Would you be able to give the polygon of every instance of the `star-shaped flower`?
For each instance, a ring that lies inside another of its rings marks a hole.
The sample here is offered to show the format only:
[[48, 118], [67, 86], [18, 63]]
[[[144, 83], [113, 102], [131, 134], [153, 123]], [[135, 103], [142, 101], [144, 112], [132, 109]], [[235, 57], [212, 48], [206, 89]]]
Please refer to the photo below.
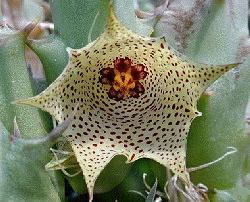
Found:
[[48, 112], [55, 117], [58, 122], [63, 122], [77, 106], [77, 111], [71, 124], [64, 135], [70, 143], [81, 168], [86, 181], [91, 201], [93, 197], [94, 184], [99, 174], [115, 155], [125, 155], [130, 163], [141, 158], [150, 158], [160, 163], [170, 169], [188, 185], [191, 185], [185, 162], [186, 156], [186, 141], [191, 121], [202, 114], [196, 108], [197, 101], [204, 90], [219, 77], [227, 71], [236, 66], [235, 64], [218, 66], [199, 64], [182, 60], [170, 49], [163, 39], [156, 39], [141, 37], [121, 25], [111, 9], [107, 28], [99, 38], [82, 49], [68, 49], [69, 55], [69, 63], [61, 75], [42, 93], [30, 99], [18, 101], [18, 103], [26, 104], [38, 107]]

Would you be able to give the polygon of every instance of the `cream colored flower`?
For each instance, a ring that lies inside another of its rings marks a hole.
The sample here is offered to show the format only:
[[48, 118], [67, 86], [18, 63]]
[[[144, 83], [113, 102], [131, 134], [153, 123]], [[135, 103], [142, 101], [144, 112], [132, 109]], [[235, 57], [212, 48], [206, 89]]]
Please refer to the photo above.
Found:
[[62, 74], [42, 93], [30, 99], [18, 101], [18, 103], [26, 104], [38, 107], [54, 116], [58, 122], [63, 122], [77, 106], [77, 111], [71, 124], [64, 135], [71, 145], [81, 168], [86, 181], [91, 201], [93, 197], [94, 184], [99, 174], [115, 155], [125, 155], [129, 163], [141, 158], [150, 158], [160, 163], [170, 169], [188, 185], [191, 185], [185, 162], [186, 156], [186, 141], [191, 121], [202, 114], [196, 110], [197, 101], [204, 90], [216, 79], [236, 65], [224, 65], [218, 66], [198, 64], [189, 61], [185, 61], [178, 57], [168, 46], [163, 39], [156, 39], [141, 37], [121, 25], [111, 9], [107, 28], [99, 38], [81, 49], [69, 49], [69, 62]]

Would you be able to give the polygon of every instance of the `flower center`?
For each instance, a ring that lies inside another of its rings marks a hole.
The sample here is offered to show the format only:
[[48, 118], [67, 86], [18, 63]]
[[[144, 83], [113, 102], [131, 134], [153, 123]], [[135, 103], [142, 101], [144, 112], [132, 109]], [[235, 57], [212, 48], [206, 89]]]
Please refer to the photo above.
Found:
[[113, 99], [117, 101], [127, 99], [125, 98], [132, 97], [137, 98], [142, 94], [146, 91], [145, 90], [143, 86], [140, 82], [139, 80], [145, 79], [148, 73], [148, 72], [145, 71], [145, 66], [141, 64], [133, 65], [132, 66], [131, 60], [127, 57], [123, 58], [117, 58], [114, 62], [114, 68], [103, 68], [100, 73], [101, 74], [100, 81], [103, 84], [107, 84], [112, 86], [109, 90], [108, 94], [109, 98]]

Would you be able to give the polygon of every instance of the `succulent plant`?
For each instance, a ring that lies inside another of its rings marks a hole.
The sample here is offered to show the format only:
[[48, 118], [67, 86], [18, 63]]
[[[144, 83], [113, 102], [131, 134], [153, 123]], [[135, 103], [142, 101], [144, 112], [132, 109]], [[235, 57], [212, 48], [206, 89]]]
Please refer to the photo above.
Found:
[[[49, 19], [49, 15], [43, 16], [42, 8], [48, 8], [48, 4], [41, 1], [2, 1], [3, 26], [0, 33], [1, 83], [0, 96], [1, 134], [0, 138], [1, 150], [0, 167], [1, 171], [0, 192], [0, 200], [21, 201], [54, 201], [75, 200], [67, 196], [69, 184], [82, 200], [97, 201], [160, 201], [164, 200], [175, 201], [248, 201], [250, 197], [249, 184], [249, 107], [249, 87], [250, 82], [247, 16], [248, 6], [246, 1], [191, 0], [191, 2], [170, 0], [164, 1], [114, 1], [110, 10], [110, 1], [80, 1], [76, 0], [71, 2], [51, 1], [50, 5], [55, 31], [51, 34], [43, 28], [53, 29], [53, 24], [43, 21]], [[43, 137], [39, 137], [51, 128], [52, 123], [50, 117], [34, 108], [11, 104], [13, 101], [38, 107], [50, 113], [57, 121], [52, 131]], [[45, 80], [34, 70], [36, 66], [42, 67], [49, 86], [44, 92]], [[39, 12], [29, 13], [29, 8], [34, 5]], [[26, 25], [29, 20], [38, 18], [36, 27], [34, 23]], [[147, 182], [143, 173], [147, 173], [151, 187]], [[111, 160], [115, 155], [125, 155], [127, 159], [126, 164], [124, 157], [118, 156]], [[65, 194], [64, 177], [68, 181]], [[145, 185], [147, 190], [146, 195], [142, 194]], [[26, 66], [31, 67], [31, 73], [27, 70]], [[88, 189], [89, 199], [85, 196]]]

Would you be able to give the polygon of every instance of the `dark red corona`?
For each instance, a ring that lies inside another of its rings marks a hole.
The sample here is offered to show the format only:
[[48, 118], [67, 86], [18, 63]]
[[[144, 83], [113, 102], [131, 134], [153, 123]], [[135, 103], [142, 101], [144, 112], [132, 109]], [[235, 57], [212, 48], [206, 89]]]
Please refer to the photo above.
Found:
[[111, 85], [111, 87], [108, 93], [109, 98], [116, 100], [116, 101], [123, 100], [126, 98], [131, 97], [137, 98], [146, 91], [145, 90], [144, 86], [139, 81], [145, 79], [148, 73], [146, 70], [145, 66], [141, 64], [133, 65], [131, 60], [127, 57], [123, 58], [117, 58], [114, 62], [114, 68], [109, 67], [101, 69], [100, 74], [101, 74], [100, 81], [102, 84], [106, 84]]

